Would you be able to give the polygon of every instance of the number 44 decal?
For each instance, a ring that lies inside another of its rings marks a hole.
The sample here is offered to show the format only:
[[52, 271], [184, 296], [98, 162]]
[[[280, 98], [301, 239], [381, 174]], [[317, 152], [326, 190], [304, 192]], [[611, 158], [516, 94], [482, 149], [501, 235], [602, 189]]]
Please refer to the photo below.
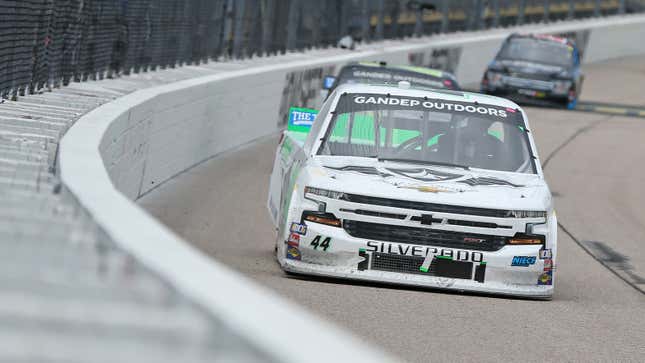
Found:
[[[331, 237], [327, 237], [323, 239], [320, 235], [317, 235], [312, 241], [309, 245], [313, 246], [314, 250], [317, 250], [319, 246], [323, 251], [328, 251], [326, 250], [330, 247], [331, 241]], [[322, 243], [321, 241], [322, 238]]]

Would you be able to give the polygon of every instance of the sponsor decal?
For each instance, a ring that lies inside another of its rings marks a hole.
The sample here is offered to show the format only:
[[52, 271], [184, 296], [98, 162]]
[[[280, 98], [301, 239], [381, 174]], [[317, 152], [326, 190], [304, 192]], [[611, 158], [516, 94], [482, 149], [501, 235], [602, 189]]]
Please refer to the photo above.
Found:
[[[527, 89], [519, 89], [516, 91], [520, 94], [531, 97], [539, 98], [543, 98], [547, 97], [545, 92]], [[531, 82], [527, 82], [526, 86], [529, 86], [534, 85]]]
[[301, 259], [301, 254], [298, 247], [292, 246], [287, 246], [286, 254], [286, 258], [292, 260], [296, 260], [300, 261]]
[[360, 70], [356, 70], [351, 74], [356, 78], [368, 78], [377, 79], [390, 80], [393, 76], [389, 73], [377, 72]]
[[483, 262], [483, 253], [474, 251], [470, 251], [455, 249], [413, 245], [384, 242], [368, 241], [366, 244], [366, 251], [392, 254], [408, 256], [421, 257], [435, 256], [439, 258], [449, 258], [458, 261], [468, 261], [478, 263]]
[[299, 245], [300, 239], [300, 235], [299, 235], [295, 233], [291, 233], [288, 240], [288, 245], [298, 247]]
[[318, 112], [318, 111], [314, 109], [294, 107], [291, 107], [289, 110], [288, 129], [297, 131], [297, 126], [303, 126], [307, 128], [311, 127]]
[[326, 237], [319, 235], [317, 235], [312, 241], [309, 246], [312, 246], [315, 251], [319, 248], [324, 251], [328, 251], [327, 250], [331, 245], [331, 237]]
[[553, 269], [553, 260], [551, 259], [545, 259], [544, 262], [544, 271], [549, 271]]
[[552, 250], [550, 249], [541, 249], [539, 252], [539, 258], [542, 259], [552, 259]]
[[537, 285], [552, 285], [553, 278], [552, 271], [544, 271], [538, 278]]
[[306, 235], [307, 231], [307, 227], [305, 224], [301, 224], [293, 221], [290, 227], [290, 232], [295, 233], [302, 235]]
[[475, 114], [479, 114], [493, 116], [503, 118], [507, 118], [507, 111], [500, 108], [490, 107], [486, 107], [482, 105], [467, 104], [467, 105], [457, 103], [447, 102], [440, 100], [426, 100], [414, 98], [398, 97], [389, 96], [384, 95], [380, 96], [368, 96], [358, 95], [353, 98], [353, 102], [357, 104], [365, 104], [413, 107], [420, 107], [433, 110], [443, 110], [455, 112], [463, 112]]
[[527, 267], [536, 263], [536, 256], [514, 256], [512, 260], [511, 266], [514, 266]]

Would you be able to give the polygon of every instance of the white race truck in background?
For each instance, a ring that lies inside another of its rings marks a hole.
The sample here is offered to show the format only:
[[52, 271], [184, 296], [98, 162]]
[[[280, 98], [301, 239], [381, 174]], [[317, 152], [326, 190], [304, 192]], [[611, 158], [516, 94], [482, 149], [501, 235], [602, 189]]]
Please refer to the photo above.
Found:
[[522, 296], [548, 299], [553, 295], [557, 237], [557, 224], [551, 194], [543, 176], [525, 113], [513, 102], [495, 97], [464, 92], [412, 89], [406, 81], [398, 87], [363, 85], [343, 85], [335, 89], [319, 111], [292, 108], [288, 125], [279, 144], [270, 183], [268, 208], [277, 230], [276, 253], [280, 265], [286, 272], [390, 283]]

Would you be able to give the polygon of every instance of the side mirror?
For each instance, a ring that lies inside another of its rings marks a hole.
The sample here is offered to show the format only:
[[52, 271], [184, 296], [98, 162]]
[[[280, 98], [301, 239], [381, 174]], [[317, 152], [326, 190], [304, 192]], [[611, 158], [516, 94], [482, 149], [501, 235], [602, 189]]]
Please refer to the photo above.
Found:
[[335, 82], [336, 78], [333, 76], [329, 76], [329, 75], [324, 77], [323, 84], [322, 88], [326, 90], [330, 90], [333, 86]]

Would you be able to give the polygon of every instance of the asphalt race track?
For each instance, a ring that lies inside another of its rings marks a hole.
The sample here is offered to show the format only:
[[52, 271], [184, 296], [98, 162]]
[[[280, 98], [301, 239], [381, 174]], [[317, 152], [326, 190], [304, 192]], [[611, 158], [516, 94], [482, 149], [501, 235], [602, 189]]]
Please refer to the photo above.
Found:
[[[486, 361], [507, 360], [538, 361], [642, 361], [645, 354], [645, 170], [645, 119], [603, 113], [527, 108], [548, 181], [554, 194], [560, 224], [556, 292], [552, 301], [537, 301], [353, 283], [323, 279], [304, 279], [287, 276], [280, 270], [273, 256], [274, 233], [265, 207], [269, 176], [277, 142], [277, 136], [264, 139], [206, 162], [159, 187], [143, 198], [140, 204], [179, 234], [209, 255], [384, 349], [409, 361]], [[645, 106], [645, 57], [633, 57], [587, 66], [582, 99], [587, 103]], [[289, 344], [289, 337], [285, 337], [284, 348], [306, 358], [307, 353]]]

